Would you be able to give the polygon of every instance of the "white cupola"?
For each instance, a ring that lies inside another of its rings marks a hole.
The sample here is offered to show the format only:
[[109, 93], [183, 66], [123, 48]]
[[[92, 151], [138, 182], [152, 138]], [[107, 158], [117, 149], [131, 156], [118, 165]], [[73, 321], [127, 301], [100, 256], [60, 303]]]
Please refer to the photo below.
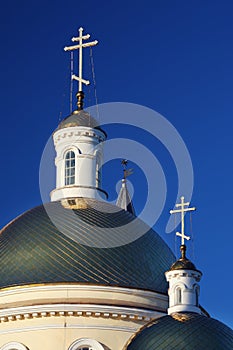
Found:
[[53, 139], [57, 155], [55, 160], [56, 170], [56, 188], [51, 193], [51, 201], [80, 197], [93, 198], [107, 197], [106, 192], [101, 189], [101, 170], [103, 155], [103, 142], [106, 138], [106, 135], [102, 129], [97, 126], [97, 122], [86, 112], [82, 110], [74, 111], [69, 117], [62, 121], [53, 135]]
[[168, 314], [171, 314], [181, 312], [193, 312], [201, 314], [201, 310], [199, 306], [199, 297], [200, 289], [198, 283], [201, 279], [202, 273], [196, 269], [195, 265], [191, 261], [186, 258], [186, 246], [182, 244], [180, 248], [181, 252], [181, 258], [172, 265], [170, 270], [165, 273], [166, 278], [169, 284], [168, 294], [169, 296], [169, 303]]
[[82, 78], [82, 52], [83, 48], [96, 45], [97, 41], [82, 43], [86, 40], [89, 39], [90, 35], [83, 35], [83, 28], [79, 28], [79, 37], [72, 38], [73, 41], [79, 44], [64, 48], [65, 51], [79, 50], [79, 77], [72, 73], [72, 80], [79, 81], [79, 89], [77, 95], [77, 109], [69, 116], [62, 121], [53, 135], [53, 139], [56, 152], [56, 157], [55, 161], [56, 169], [56, 188], [50, 193], [51, 201], [57, 201], [65, 199], [73, 199], [83, 197], [87, 198], [106, 199], [107, 193], [101, 189], [101, 171], [103, 155], [103, 142], [106, 138], [106, 133], [99, 127], [97, 122], [90, 114], [83, 110], [83, 104], [84, 94], [82, 90], [82, 83], [87, 85], [91, 82]]
[[169, 285], [168, 293], [169, 297], [169, 303], [168, 314], [171, 314], [181, 312], [193, 312], [201, 314], [201, 310], [199, 306], [199, 287], [198, 282], [200, 281], [202, 274], [195, 266], [191, 261], [186, 258], [186, 251], [185, 240], [190, 240], [190, 238], [185, 232], [185, 213], [197, 210], [195, 207], [189, 208], [189, 202], [185, 202], [183, 195], [180, 203], [176, 204], [176, 209], [170, 211], [170, 214], [174, 214], [181, 213], [181, 232], [176, 232], [177, 236], [181, 237], [181, 244], [180, 249], [181, 253], [181, 257], [171, 266], [170, 270], [165, 273], [166, 278]]

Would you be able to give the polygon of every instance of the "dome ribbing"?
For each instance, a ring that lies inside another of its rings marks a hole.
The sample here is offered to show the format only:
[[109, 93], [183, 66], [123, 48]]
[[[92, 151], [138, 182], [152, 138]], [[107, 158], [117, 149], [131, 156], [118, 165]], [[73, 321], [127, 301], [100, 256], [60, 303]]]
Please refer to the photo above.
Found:
[[129, 345], [128, 344], [127, 350], [187, 350], [233, 350], [233, 331], [228, 327], [222, 323], [214, 319], [201, 315], [193, 313], [178, 313], [169, 316], [165, 316], [155, 321], [149, 326], [146, 327], [134, 337]]
[[[130, 287], [156, 291], [167, 295], [167, 285], [164, 274], [174, 260], [174, 255], [157, 233], [148, 227], [144, 235], [131, 243], [111, 248], [99, 248], [82, 244], [78, 241], [92, 238], [96, 241], [104, 239], [104, 235], [111, 233], [111, 237], [118, 237], [130, 234], [127, 230], [127, 224], [131, 223], [135, 232], [145, 228], [145, 224], [137, 218], [136, 222], [133, 215], [110, 204], [91, 199], [85, 199], [86, 204], [78, 209], [69, 210], [63, 207], [60, 202], [54, 202], [34, 208], [17, 218], [3, 229], [0, 236], [1, 288], [18, 285], [41, 283], [72, 282]], [[46, 210], [54, 215], [62, 230], [58, 229], [47, 214]], [[67, 211], [72, 214], [67, 216]]]

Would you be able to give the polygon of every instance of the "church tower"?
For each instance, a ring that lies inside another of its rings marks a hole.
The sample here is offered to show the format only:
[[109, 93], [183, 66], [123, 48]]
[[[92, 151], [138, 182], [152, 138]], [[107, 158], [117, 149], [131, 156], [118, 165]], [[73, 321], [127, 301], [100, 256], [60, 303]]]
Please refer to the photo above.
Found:
[[166, 278], [169, 283], [169, 288], [168, 292], [169, 296], [169, 304], [168, 313], [169, 315], [174, 313], [181, 312], [193, 312], [201, 314], [201, 310], [199, 306], [199, 293], [200, 289], [198, 283], [201, 279], [202, 273], [196, 269], [195, 265], [191, 261], [186, 258], [186, 245], [181, 245], [180, 249], [181, 253], [181, 257], [171, 266], [170, 270], [166, 272]]
[[172, 214], [181, 213], [181, 233], [176, 231], [176, 235], [181, 237], [181, 247], [180, 245], [181, 257], [171, 266], [170, 270], [165, 273], [167, 281], [169, 282], [169, 287], [168, 291], [169, 299], [168, 315], [179, 312], [193, 312], [201, 314], [201, 310], [199, 306], [199, 293], [200, 289], [198, 283], [200, 281], [202, 274], [195, 266], [191, 261], [187, 259], [186, 254], [186, 245], [184, 244], [185, 240], [189, 240], [191, 238], [185, 234], [184, 227], [184, 216], [185, 212], [193, 211], [195, 208], [190, 208], [188, 207], [190, 203], [184, 203], [184, 197], [181, 197], [181, 203], [176, 205], [178, 209], [169, 211]]
[[107, 193], [101, 189], [101, 170], [103, 155], [102, 143], [106, 138], [106, 133], [98, 126], [98, 122], [88, 113], [83, 110], [83, 106], [84, 94], [82, 90], [82, 84], [89, 85], [89, 81], [82, 78], [82, 52], [83, 48], [93, 46], [98, 43], [96, 40], [92, 42], [83, 42], [90, 38], [90, 34], [83, 35], [83, 28], [80, 28], [78, 37], [71, 38], [73, 42], [77, 42], [79, 44], [63, 48], [67, 51], [79, 50], [79, 76], [72, 74], [72, 79], [78, 81], [79, 84], [77, 96], [77, 109], [69, 116], [62, 121], [53, 135], [53, 140], [57, 155], [55, 160], [56, 170], [56, 187], [51, 193], [51, 201], [56, 201], [66, 199], [74, 199], [80, 197], [101, 199], [102, 198], [107, 199]]

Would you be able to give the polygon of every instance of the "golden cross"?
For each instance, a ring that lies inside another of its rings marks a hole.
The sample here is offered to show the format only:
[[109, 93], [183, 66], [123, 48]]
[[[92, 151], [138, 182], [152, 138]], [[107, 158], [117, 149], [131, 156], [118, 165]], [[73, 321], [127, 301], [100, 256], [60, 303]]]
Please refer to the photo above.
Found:
[[181, 234], [180, 232], [176, 232], [176, 235], [181, 237], [181, 245], [184, 245], [185, 243], [185, 239], [188, 240], [190, 240], [190, 237], [186, 235], [185, 236], [184, 224], [184, 220], [185, 212], [191, 211], [195, 211], [196, 209], [195, 207], [189, 208], [184, 208], [190, 205], [190, 203], [188, 202], [185, 203], [184, 201], [184, 197], [182, 195], [181, 199], [181, 203], [176, 204], [177, 209], [178, 208], [180, 207], [180, 209], [172, 210], [170, 210], [170, 214], [181, 213]]
[[79, 76], [77, 76], [74, 74], [72, 75], [72, 79], [75, 80], [77, 80], [79, 83], [79, 91], [82, 91], [82, 84], [89, 85], [90, 83], [90, 81], [82, 78], [83, 63], [82, 62], [82, 49], [86, 47], [94, 46], [99, 42], [96, 40], [92, 42], [83, 43], [83, 40], [86, 40], [90, 38], [90, 34], [84, 35], [83, 34], [83, 29], [81, 26], [79, 29], [79, 37], [73, 37], [71, 40], [74, 42], [79, 42], [79, 44], [77, 45], [66, 47], [63, 49], [66, 51], [71, 51], [79, 49]]

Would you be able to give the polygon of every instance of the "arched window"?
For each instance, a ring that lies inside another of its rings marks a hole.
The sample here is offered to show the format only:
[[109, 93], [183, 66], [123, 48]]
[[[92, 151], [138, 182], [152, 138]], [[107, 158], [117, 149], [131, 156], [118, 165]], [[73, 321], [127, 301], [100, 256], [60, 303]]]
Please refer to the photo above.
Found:
[[100, 343], [93, 339], [83, 338], [78, 340], [77, 340], [72, 344], [71, 345], [68, 349], [69, 350], [104, 350], [104, 348]]
[[16, 342], [10, 342], [6, 344], [1, 347], [0, 350], [28, 350], [28, 348], [24, 345], [20, 343]]
[[99, 167], [99, 165], [97, 162], [96, 167], [96, 187], [99, 188], [101, 183], [101, 175]]
[[98, 150], [95, 152], [96, 162], [96, 187], [99, 188], [100, 188], [101, 184], [101, 167], [102, 163], [101, 161], [102, 157], [101, 159], [101, 154]]
[[176, 299], [176, 304], [181, 304], [182, 302], [182, 291], [180, 287], [179, 287], [177, 288], [176, 289], [175, 297]]
[[197, 287], [195, 289], [195, 296], [196, 302], [196, 306], [199, 306], [199, 291]]
[[70, 185], [75, 184], [75, 155], [74, 151], [71, 151], [71, 150], [67, 152], [65, 156], [65, 185]]

